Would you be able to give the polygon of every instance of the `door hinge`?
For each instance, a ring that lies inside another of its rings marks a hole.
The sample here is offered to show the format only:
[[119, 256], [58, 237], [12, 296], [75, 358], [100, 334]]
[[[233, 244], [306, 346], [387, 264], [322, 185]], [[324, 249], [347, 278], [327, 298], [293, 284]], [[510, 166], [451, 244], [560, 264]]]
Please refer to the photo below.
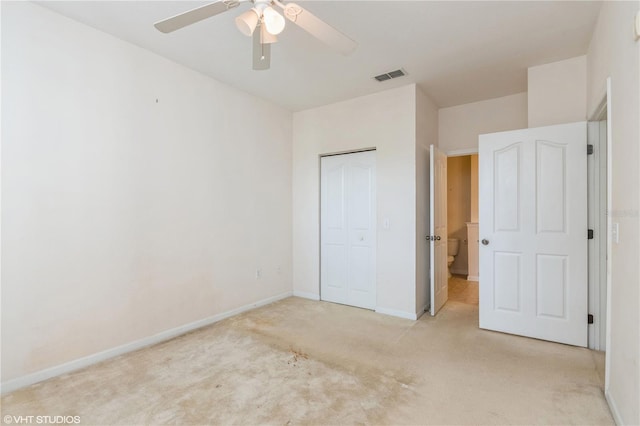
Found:
[[588, 324], [593, 324], [594, 322], [594, 318], [593, 314], [588, 314]]
[[592, 229], [588, 229], [588, 239], [593, 239], [594, 237], [594, 231]]
[[594, 145], [590, 144], [588, 144], [587, 147], [587, 155], [592, 155], [594, 152]]

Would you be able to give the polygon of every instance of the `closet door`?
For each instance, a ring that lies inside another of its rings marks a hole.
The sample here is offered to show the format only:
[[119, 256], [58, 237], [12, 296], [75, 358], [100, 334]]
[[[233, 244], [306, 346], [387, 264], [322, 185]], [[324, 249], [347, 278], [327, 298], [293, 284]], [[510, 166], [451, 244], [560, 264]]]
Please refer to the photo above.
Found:
[[374, 310], [376, 303], [376, 179], [376, 163], [375, 151], [321, 157], [321, 300], [350, 305]]

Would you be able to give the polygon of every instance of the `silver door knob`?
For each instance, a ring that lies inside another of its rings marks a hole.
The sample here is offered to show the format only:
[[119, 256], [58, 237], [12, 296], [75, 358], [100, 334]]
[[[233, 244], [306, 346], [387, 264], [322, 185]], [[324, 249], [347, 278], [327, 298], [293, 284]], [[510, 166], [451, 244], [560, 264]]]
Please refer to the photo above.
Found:
[[485, 244], [485, 246], [489, 244], [489, 240], [485, 239], [482, 239], [481, 241], [484, 246]]

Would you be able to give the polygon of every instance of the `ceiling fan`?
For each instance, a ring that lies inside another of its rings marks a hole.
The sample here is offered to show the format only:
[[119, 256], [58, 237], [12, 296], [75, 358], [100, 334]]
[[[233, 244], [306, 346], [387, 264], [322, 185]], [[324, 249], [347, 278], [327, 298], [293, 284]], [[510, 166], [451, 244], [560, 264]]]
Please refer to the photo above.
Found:
[[[265, 70], [270, 68], [270, 44], [277, 42], [277, 35], [283, 31], [285, 26], [285, 17], [330, 47], [345, 55], [352, 53], [357, 46], [356, 42], [295, 3], [283, 3], [278, 0], [220, 0], [182, 13], [155, 23], [155, 28], [164, 33], [169, 33], [208, 18], [237, 7], [242, 3], [252, 3], [253, 7], [236, 17], [235, 21], [238, 28], [244, 35], [253, 36], [253, 70]], [[284, 16], [277, 12], [275, 7], [280, 8]]]

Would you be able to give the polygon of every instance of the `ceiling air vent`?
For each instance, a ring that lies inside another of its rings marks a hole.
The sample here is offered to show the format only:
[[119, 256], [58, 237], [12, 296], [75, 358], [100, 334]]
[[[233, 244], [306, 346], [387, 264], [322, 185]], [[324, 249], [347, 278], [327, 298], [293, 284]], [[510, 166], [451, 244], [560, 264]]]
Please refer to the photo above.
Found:
[[374, 79], [375, 79], [380, 82], [388, 80], [395, 78], [401, 77], [406, 75], [406, 73], [403, 69], [400, 69], [393, 71], [375, 76]]

